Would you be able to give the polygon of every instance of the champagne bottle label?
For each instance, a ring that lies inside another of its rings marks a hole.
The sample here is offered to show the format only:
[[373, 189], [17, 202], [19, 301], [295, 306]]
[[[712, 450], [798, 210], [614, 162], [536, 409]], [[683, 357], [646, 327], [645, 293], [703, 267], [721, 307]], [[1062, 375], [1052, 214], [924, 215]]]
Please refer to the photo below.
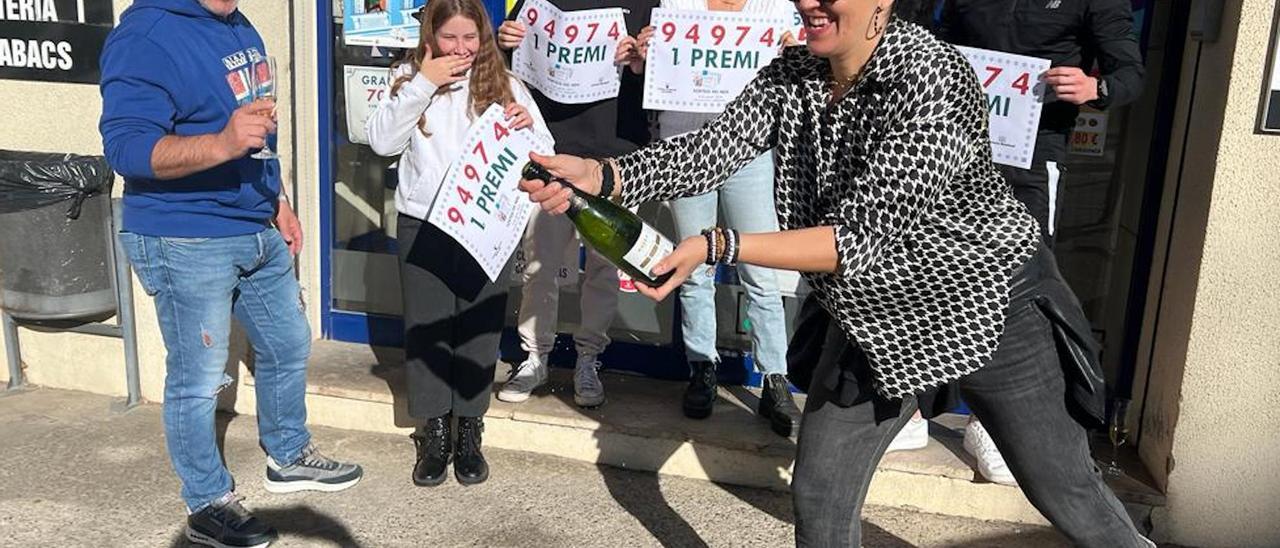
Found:
[[629, 251], [623, 256], [623, 260], [641, 272], [652, 275], [651, 270], [659, 261], [669, 255], [674, 249], [673, 243], [647, 224], [643, 224], [641, 233]]

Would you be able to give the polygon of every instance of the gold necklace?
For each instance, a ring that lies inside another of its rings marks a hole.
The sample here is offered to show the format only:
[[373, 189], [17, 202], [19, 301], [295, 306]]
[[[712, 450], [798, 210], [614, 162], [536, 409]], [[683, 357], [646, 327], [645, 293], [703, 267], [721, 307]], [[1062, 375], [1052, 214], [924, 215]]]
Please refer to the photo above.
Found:
[[862, 70], [859, 70], [858, 72], [845, 79], [837, 78], [832, 71], [830, 78], [832, 91], [833, 95], [841, 95], [853, 87], [860, 78]]

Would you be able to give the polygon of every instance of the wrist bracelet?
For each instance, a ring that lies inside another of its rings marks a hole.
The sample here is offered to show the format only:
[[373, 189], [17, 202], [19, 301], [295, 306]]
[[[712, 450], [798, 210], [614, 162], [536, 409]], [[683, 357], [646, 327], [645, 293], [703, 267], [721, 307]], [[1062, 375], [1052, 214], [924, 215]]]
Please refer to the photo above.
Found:
[[703, 229], [701, 233], [707, 242], [707, 255], [705, 260], [705, 264], [710, 265], [716, 264], [717, 260], [717, 255], [716, 250], [717, 246], [715, 230], [714, 228]]
[[602, 181], [599, 196], [608, 199], [611, 197], [615, 184], [615, 174], [611, 162], [606, 158], [597, 159], [601, 166], [602, 176]]
[[738, 256], [740, 249], [740, 242], [738, 230], [733, 229], [726, 229], [725, 232], [727, 242], [725, 251], [721, 258], [721, 263], [729, 266], [737, 265]]
[[716, 226], [715, 231], [717, 242], [717, 251], [716, 258], [717, 262], [723, 259], [725, 253], [726, 253], [728, 244], [726, 234], [723, 228]]

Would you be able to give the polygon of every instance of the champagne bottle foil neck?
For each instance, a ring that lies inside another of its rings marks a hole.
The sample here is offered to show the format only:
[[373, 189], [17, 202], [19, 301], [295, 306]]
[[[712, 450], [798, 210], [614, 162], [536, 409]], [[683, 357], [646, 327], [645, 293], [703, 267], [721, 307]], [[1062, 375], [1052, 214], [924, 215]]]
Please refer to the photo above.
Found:
[[570, 211], [579, 211], [587, 208], [588, 206], [587, 200], [577, 192], [571, 194], [568, 202]]

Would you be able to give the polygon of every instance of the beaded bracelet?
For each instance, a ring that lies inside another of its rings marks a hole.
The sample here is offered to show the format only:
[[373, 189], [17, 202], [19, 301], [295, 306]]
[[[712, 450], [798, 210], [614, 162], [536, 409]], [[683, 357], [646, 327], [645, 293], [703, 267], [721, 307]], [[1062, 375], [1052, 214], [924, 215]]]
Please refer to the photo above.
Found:
[[739, 232], [735, 229], [726, 229], [724, 232], [727, 240], [724, 252], [721, 258], [721, 262], [729, 267], [737, 264], [740, 250], [740, 238]]
[[717, 228], [713, 227], [701, 231], [702, 236], [707, 240], [707, 255], [705, 260], [705, 264], [710, 265], [715, 265], [719, 256], [717, 252], [718, 241]]

